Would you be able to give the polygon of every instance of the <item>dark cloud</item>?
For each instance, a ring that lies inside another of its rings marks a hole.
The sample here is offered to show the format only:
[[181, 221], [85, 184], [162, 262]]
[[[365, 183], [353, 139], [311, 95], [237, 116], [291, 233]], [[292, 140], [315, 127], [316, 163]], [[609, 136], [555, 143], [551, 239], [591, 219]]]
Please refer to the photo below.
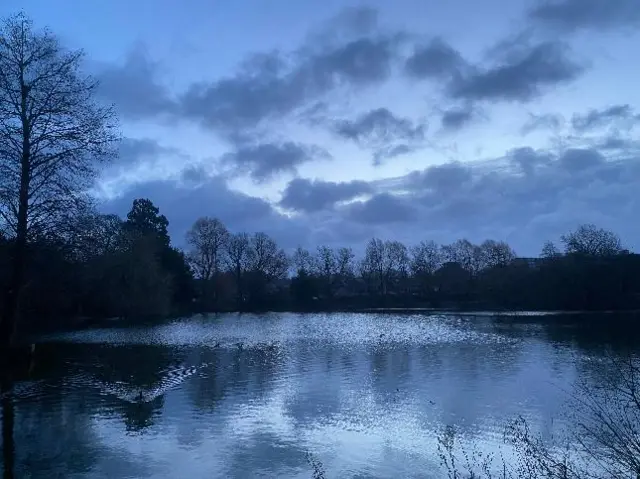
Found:
[[377, 166], [381, 165], [385, 161], [400, 156], [413, 152], [420, 148], [421, 144], [417, 142], [415, 143], [404, 143], [393, 145], [388, 145], [382, 146], [375, 151], [373, 155], [373, 164]]
[[640, 141], [630, 138], [621, 137], [621, 136], [617, 134], [608, 135], [601, 139], [599, 143], [595, 146], [602, 150], [617, 150], [624, 153], [633, 152], [640, 157]]
[[547, 130], [556, 131], [563, 127], [564, 119], [561, 115], [553, 114], [545, 114], [539, 115], [529, 114], [530, 118], [522, 127], [520, 131], [523, 136], [537, 130]]
[[471, 105], [467, 105], [462, 107], [454, 107], [446, 110], [442, 113], [441, 120], [441, 126], [443, 130], [451, 132], [458, 131], [473, 121], [478, 114], [478, 111]]
[[535, 171], [537, 167], [547, 165], [554, 159], [548, 152], [536, 150], [530, 147], [522, 147], [511, 150], [507, 153], [506, 158], [511, 164], [516, 166], [518, 170], [522, 171], [526, 175], [532, 175]]
[[191, 165], [184, 168], [181, 173], [180, 178], [185, 184], [198, 185], [208, 180], [210, 176], [210, 173], [204, 165]]
[[351, 39], [355, 37], [363, 36], [374, 34], [379, 27], [379, 11], [373, 8], [364, 6], [348, 6], [336, 15], [325, 22], [317, 32], [313, 32], [307, 43], [310, 44], [316, 44], [321, 43], [325, 45]]
[[[635, 208], [640, 207], [640, 199], [636, 193], [640, 176], [640, 160], [636, 157], [629, 157], [623, 160], [606, 159], [599, 151], [573, 148], [557, 155], [550, 152], [523, 148], [508, 153], [503, 160], [469, 166], [452, 164], [433, 167], [407, 175], [404, 179], [404, 186], [385, 193], [379, 204], [371, 203], [350, 204], [342, 213], [343, 221], [363, 221], [372, 223], [363, 233], [364, 237], [374, 235], [416, 243], [422, 239], [450, 241], [464, 236], [476, 242], [489, 237], [508, 240], [520, 254], [537, 254], [545, 239], [557, 240], [560, 235], [582, 223], [592, 222], [621, 233], [622, 237], [639, 247], [640, 228], [635, 221]], [[530, 172], [522, 176], [520, 168], [512, 169], [509, 165], [522, 165]], [[429, 179], [437, 188], [427, 188], [423, 179]], [[385, 227], [386, 221], [397, 221]], [[401, 227], [396, 222], [402, 222], [406, 225]]]
[[451, 162], [443, 164], [432, 166], [421, 171], [413, 173], [407, 176], [407, 186], [416, 190], [430, 189], [442, 194], [446, 194], [457, 190], [472, 179], [472, 171], [470, 167], [459, 162]]
[[466, 67], [466, 63], [458, 51], [440, 38], [436, 38], [426, 44], [415, 47], [414, 51], [407, 59], [405, 63], [405, 72], [411, 77], [419, 79], [427, 79], [425, 78], [437, 79], [450, 78], [459, 74]]
[[305, 145], [293, 142], [284, 142], [282, 143], [264, 143], [253, 145], [241, 145], [234, 151], [226, 154], [221, 157], [222, 164], [231, 164], [236, 172], [247, 173], [256, 181], [260, 182], [268, 180], [281, 173], [296, 173], [298, 165], [317, 159], [330, 159], [331, 157], [327, 151], [317, 146], [311, 145]]
[[475, 67], [471, 73], [456, 78], [449, 84], [449, 92], [452, 97], [468, 100], [511, 101], [526, 102], [538, 97], [549, 88], [573, 81], [583, 73], [584, 68], [568, 56], [568, 47], [562, 43], [548, 41], [529, 47], [518, 46], [517, 50], [502, 61], [490, 67]]
[[383, 82], [390, 76], [392, 66], [397, 56], [401, 39], [397, 36], [376, 35], [357, 39], [329, 48], [304, 48], [287, 56], [276, 52], [230, 77], [207, 84], [193, 85], [181, 98], [182, 114], [194, 119], [220, 133], [232, 135], [240, 131], [257, 129], [269, 120], [279, 120], [301, 108], [317, 101], [328, 93], [342, 87], [353, 87], [362, 88]]
[[[427, 238], [446, 243], [464, 236], [475, 242], [490, 238], [507, 240], [520, 254], [533, 255], [538, 253], [545, 239], [557, 240], [560, 235], [582, 223], [590, 222], [618, 232], [631, 248], [639, 248], [640, 228], [636, 219], [640, 204], [637, 192], [640, 175], [640, 157], [617, 152], [615, 157], [605, 156], [601, 150], [575, 147], [556, 154], [550, 151], [520, 148], [509, 151], [504, 157], [485, 163], [466, 164], [454, 163], [433, 166], [390, 181], [334, 183], [298, 179], [291, 182], [283, 194], [280, 206], [299, 212], [291, 217], [279, 213], [267, 202], [229, 189], [221, 178], [196, 174], [197, 183], [183, 179], [154, 182], [132, 186], [122, 197], [103, 206], [103, 210], [125, 215], [135, 197], [150, 197], [171, 221], [170, 229], [176, 243], [182, 244], [184, 234], [196, 218], [203, 215], [217, 216], [234, 231], [266, 231], [287, 248], [295, 248], [298, 244], [308, 247], [324, 244], [352, 246], [359, 250], [371, 236], [404, 241], [411, 244]], [[361, 195], [371, 196], [368, 200], [353, 201]]]
[[539, 0], [529, 13], [530, 17], [535, 21], [562, 31], [593, 30], [599, 30], [603, 31], [628, 27], [636, 27], [640, 25], [640, 7], [637, 0]]
[[119, 145], [118, 160], [122, 163], [128, 165], [139, 162], [141, 159], [154, 157], [165, 152], [175, 152], [175, 150], [161, 146], [156, 140], [148, 138], [123, 138]]
[[118, 155], [114, 161], [103, 166], [101, 172], [103, 177], [108, 177], [125, 171], [134, 169], [138, 166], [145, 164], [152, 166], [158, 163], [170, 159], [173, 163], [184, 164], [190, 162], [190, 157], [180, 150], [175, 148], [160, 145], [156, 140], [148, 138], [130, 138], [126, 137], [120, 141], [118, 149]]
[[353, 181], [341, 183], [298, 178], [292, 180], [287, 186], [283, 193], [280, 205], [285, 208], [297, 211], [308, 212], [314, 212], [333, 208], [337, 203], [354, 199], [360, 195], [367, 194], [372, 192], [372, 187], [369, 183], [362, 181]]
[[416, 211], [412, 205], [393, 195], [386, 193], [380, 193], [365, 201], [351, 203], [345, 207], [347, 217], [357, 222], [368, 224], [386, 224], [399, 223], [416, 220]]
[[600, 110], [596, 109], [591, 110], [585, 114], [577, 114], [572, 117], [572, 125], [575, 130], [579, 132], [584, 132], [602, 127], [613, 126], [623, 126], [632, 127], [634, 123], [640, 122], [640, 115], [635, 115], [630, 105], [627, 104], [623, 105], [614, 105], [605, 109]]
[[396, 116], [386, 108], [378, 108], [365, 113], [352, 120], [337, 120], [332, 123], [332, 128], [335, 134], [345, 139], [353, 141], [363, 147], [373, 151], [374, 155], [374, 160], [377, 164], [386, 159], [412, 151], [424, 142], [426, 130], [426, 124], [416, 123], [409, 119]]
[[137, 119], [142, 119], [175, 112], [176, 106], [167, 89], [158, 79], [159, 75], [158, 64], [151, 60], [146, 50], [139, 45], [129, 53], [123, 64], [105, 66], [101, 67], [95, 77], [99, 80], [98, 95], [104, 100], [110, 103], [114, 103], [118, 111], [124, 118]]
[[167, 180], [142, 183], [132, 186], [118, 198], [104, 202], [99, 206], [102, 211], [125, 216], [135, 198], [150, 198], [167, 217], [170, 223], [169, 228], [173, 243], [179, 245], [184, 245], [184, 235], [198, 217], [206, 215], [219, 218], [230, 230], [251, 232], [262, 231], [272, 234], [284, 245], [294, 247], [304, 234], [301, 229], [303, 222], [294, 223], [276, 211], [268, 202], [230, 189], [223, 178], [210, 176], [204, 181], [200, 181], [197, 186], [178, 180]]
[[591, 149], [584, 149], [572, 148], [567, 150], [560, 156], [559, 161], [563, 167], [570, 171], [578, 171], [595, 167], [604, 163], [605, 158], [599, 151]]

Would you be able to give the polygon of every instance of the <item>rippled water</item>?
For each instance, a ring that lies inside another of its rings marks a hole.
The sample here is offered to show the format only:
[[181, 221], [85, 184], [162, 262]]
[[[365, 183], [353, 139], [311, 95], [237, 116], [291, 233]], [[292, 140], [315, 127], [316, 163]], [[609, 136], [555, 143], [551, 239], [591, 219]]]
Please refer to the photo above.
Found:
[[568, 392], [579, 377], [597, 381], [598, 370], [593, 366], [603, 348], [619, 341], [578, 325], [580, 317], [565, 325], [547, 317], [514, 320], [485, 313], [476, 315], [305, 314], [227, 315], [196, 316], [153, 327], [99, 329], [45, 337], [38, 346], [35, 365], [13, 387], [15, 460], [16, 477], [125, 477], [207, 478], [216, 477], [312, 477], [315, 464], [323, 469], [327, 478], [402, 477], [442, 477], [436, 448], [437, 436], [448, 425], [456, 427], [461, 439], [489, 452], [503, 447], [502, 436], [506, 422], [520, 415], [528, 419], [533, 429], [548, 437], [562, 420]]

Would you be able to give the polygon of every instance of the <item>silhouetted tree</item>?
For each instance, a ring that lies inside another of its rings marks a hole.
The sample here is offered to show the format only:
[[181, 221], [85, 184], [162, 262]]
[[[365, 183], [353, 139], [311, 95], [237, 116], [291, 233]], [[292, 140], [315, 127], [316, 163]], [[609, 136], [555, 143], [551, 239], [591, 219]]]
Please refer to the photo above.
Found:
[[546, 241], [543, 246], [541, 253], [542, 258], [550, 260], [557, 258], [562, 255], [554, 243], [550, 241]]
[[588, 256], [610, 256], [620, 254], [622, 250], [620, 238], [614, 233], [598, 227], [592, 224], [587, 224], [577, 227], [579, 228], [575, 231], [562, 236], [561, 240], [565, 247], [566, 254], [578, 254]]
[[482, 268], [491, 268], [499, 266], [507, 266], [517, 257], [513, 250], [507, 243], [502, 241], [486, 240], [480, 245], [481, 265]]
[[156, 239], [161, 247], [168, 247], [170, 243], [168, 231], [168, 221], [166, 217], [159, 212], [159, 208], [155, 206], [151, 200], [147, 199], [135, 199], [131, 209], [127, 215], [127, 219], [124, 225], [126, 231], [134, 237], [148, 236]]
[[306, 274], [316, 273], [317, 269], [315, 263], [315, 259], [308, 250], [304, 249], [299, 245], [291, 256], [290, 265], [294, 268], [294, 272], [298, 272], [302, 271]]
[[111, 278], [111, 283], [108, 287], [110, 294], [109, 300], [118, 316], [135, 319], [150, 316], [160, 316], [168, 314], [171, 309], [172, 287], [172, 277], [163, 269], [158, 257], [156, 239], [150, 236], [143, 236], [127, 242], [126, 247], [115, 254], [110, 263], [110, 270], [107, 276]]
[[201, 283], [200, 289], [202, 300], [206, 304], [208, 298], [211, 297], [213, 306], [216, 307], [218, 302], [218, 289], [217, 284], [223, 265], [225, 250], [229, 237], [229, 233], [225, 226], [217, 219], [206, 217], [198, 219], [187, 233], [186, 239], [190, 247], [188, 258], [196, 277]]
[[446, 261], [450, 262], [457, 263], [472, 276], [476, 274], [482, 269], [483, 255], [482, 249], [478, 246], [465, 239], [461, 239], [451, 244], [442, 246], [442, 254]]
[[369, 241], [365, 252], [365, 256], [360, 264], [360, 270], [362, 277], [377, 294], [384, 298], [389, 293], [389, 289], [406, 276], [409, 265], [409, 259], [407, 249], [402, 243], [395, 241], [385, 241], [375, 238]]
[[187, 311], [191, 310], [193, 301], [195, 300], [195, 287], [191, 270], [184, 252], [177, 248], [169, 246], [161, 249], [160, 254], [160, 264], [163, 271], [169, 275], [171, 292], [171, 302], [176, 312], [185, 310]]
[[248, 277], [250, 300], [254, 306], [262, 306], [265, 302], [266, 289], [274, 284], [275, 281], [286, 277], [288, 270], [288, 259], [284, 251], [278, 248], [277, 243], [265, 233], [260, 232], [255, 234], [250, 238], [248, 258], [249, 256]]
[[242, 309], [244, 301], [244, 282], [245, 276], [250, 267], [253, 260], [249, 237], [246, 233], [238, 233], [230, 236], [227, 245], [227, 250], [226, 259], [228, 268], [234, 277], [236, 293], [236, 306]]
[[66, 51], [51, 32], [35, 30], [31, 21], [22, 13], [5, 19], [0, 30], [0, 215], [13, 239], [11, 273], [4, 297], [2, 316], [0, 326], [0, 341], [11, 343], [17, 317], [19, 298], [24, 283], [29, 241], [51, 234], [63, 223], [73, 216], [86, 201], [85, 193], [94, 175], [96, 162], [110, 158], [114, 153], [113, 146], [117, 139], [115, 115], [111, 108], [99, 106], [93, 99], [97, 83], [81, 72], [83, 51]]
[[425, 295], [432, 299], [434, 286], [433, 275], [442, 266], [442, 255], [440, 249], [436, 243], [432, 241], [423, 241], [410, 249], [410, 270], [415, 282], [419, 295]]

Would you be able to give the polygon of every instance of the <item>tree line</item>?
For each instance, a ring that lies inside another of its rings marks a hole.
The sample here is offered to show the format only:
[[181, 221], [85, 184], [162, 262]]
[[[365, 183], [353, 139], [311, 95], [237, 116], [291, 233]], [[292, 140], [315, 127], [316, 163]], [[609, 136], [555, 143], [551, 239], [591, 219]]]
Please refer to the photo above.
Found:
[[561, 237], [559, 247], [548, 241], [537, 258], [519, 258], [511, 247], [503, 241], [487, 240], [478, 245], [463, 239], [444, 245], [424, 240], [410, 247], [400, 242], [374, 238], [369, 241], [362, 257], [358, 259], [351, 248], [319, 246], [313, 251], [298, 247], [289, 257], [265, 234], [231, 234], [219, 220], [205, 217], [197, 220], [187, 235], [187, 259], [193, 267], [199, 306], [205, 310], [236, 309], [276, 309], [321, 310], [384, 307], [469, 307], [579, 310], [636, 308], [640, 303], [640, 256], [623, 249], [620, 239], [613, 233], [590, 224], [583, 225]]
[[562, 238], [561, 247], [546, 244], [541, 259], [522, 259], [504, 242], [489, 240], [477, 245], [463, 239], [444, 246], [426, 240], [410, 247], [396, 241], [370, 240], [362, 258], [356, 258], [352, 249], [321, 246], [312, 252], [299, 248], [289, 256], [266, 233], [230, 233], [218, 219], [199, 218], [187, 234], [185, 252], [171, 245], [167, 219], [149, 199], [136, 199], [126, 219], [97, 213], [89, 194], [100, 165], [115, 157], [120, 136], [115, 109], [95, 101], [97, 82], [82, 72], [83, 52], [66, 50], [49, 30], [37, 30], [23, 13], [9, 17], [0, 26], [0, 288], [0, 343], [10, 345], [20, 329], [58, 325], [72, 318], [141, 317], [200, 311], [282, 309], [323, 310], [374, 307], [481, 307], [572, 309], [609, 309], [638, 307], [638, 256], [622, 249], [616, 235], [587, 224]]
[[[218, 218], [200, 217], [186, 234], [184, 250], [172, 246], [168, 231], [169, 221], [148, 198], [135, 199], [125, 220], [116, 215], [85, 212], [59, 234], [28, 243], [27, 281], [21, 293], [20, 312], [34, 327], [55, 326], [57, 321], [112, 317], [136, 319], [199, 312], [281, 310], [349, 310], [373, 308], [462, 308], [583, 310], [632, 309], [640, 304], [640, 256], [624, 250], [617, 235], [593, 225], [584, 225], [561, 237], [559, 245], [546, 242], [539, 257], [522, 259], [503, 241], [488, 240], [476, 245], [465, 238], [443, 246], [427, 240], [408, 246], [398, 241], [370, 240], [360, 258], [348, 247], [319, 246], [312, 251], [299, 247], [289, 255], [266, 233], [231, 233]], [[8, 237], [1, 240], [0, 257], [9, 262], [14, 240]], [[2, 282], [7, 285], [10, 279], [3, 273]]]

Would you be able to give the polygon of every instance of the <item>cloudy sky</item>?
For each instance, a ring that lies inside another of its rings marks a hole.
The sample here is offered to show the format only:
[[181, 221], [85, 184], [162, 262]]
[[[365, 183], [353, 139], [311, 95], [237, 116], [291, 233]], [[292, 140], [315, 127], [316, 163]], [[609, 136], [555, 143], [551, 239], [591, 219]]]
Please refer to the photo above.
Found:
[[69, 48], [85, 48], [88, 70], [101, 80], [100, 100], [116, 104], [124, 136], [119, 159], [105, 170], [96, 189], [104, 211], [126, 214], [134, 197], [149, 197], [169, 219], [174, 244], [182, 245], [184, 233], [199, 215], [218, 216], [233, 231], [266, 231], [287, 248], [320, 244], [358, 246], [373, 236], [415, 243], [425, 238], [447, 243], [463, 236], [475, 242], [490, 238], [508, 241], [520, 255], [537, 255], [543, 243], [587, 221], [618, 232], [627, 246], [640, 250], [640, 67], [636, 58], [640, 40], [640, 0], [450, 0], [446, 2], [408, 0], [353, 2], [346, 0], [192, 0], [183, 3], [167, 0], [3, 0], [0, 9], [2, 16], [23, 8], [39, 26], [49, 26]]

